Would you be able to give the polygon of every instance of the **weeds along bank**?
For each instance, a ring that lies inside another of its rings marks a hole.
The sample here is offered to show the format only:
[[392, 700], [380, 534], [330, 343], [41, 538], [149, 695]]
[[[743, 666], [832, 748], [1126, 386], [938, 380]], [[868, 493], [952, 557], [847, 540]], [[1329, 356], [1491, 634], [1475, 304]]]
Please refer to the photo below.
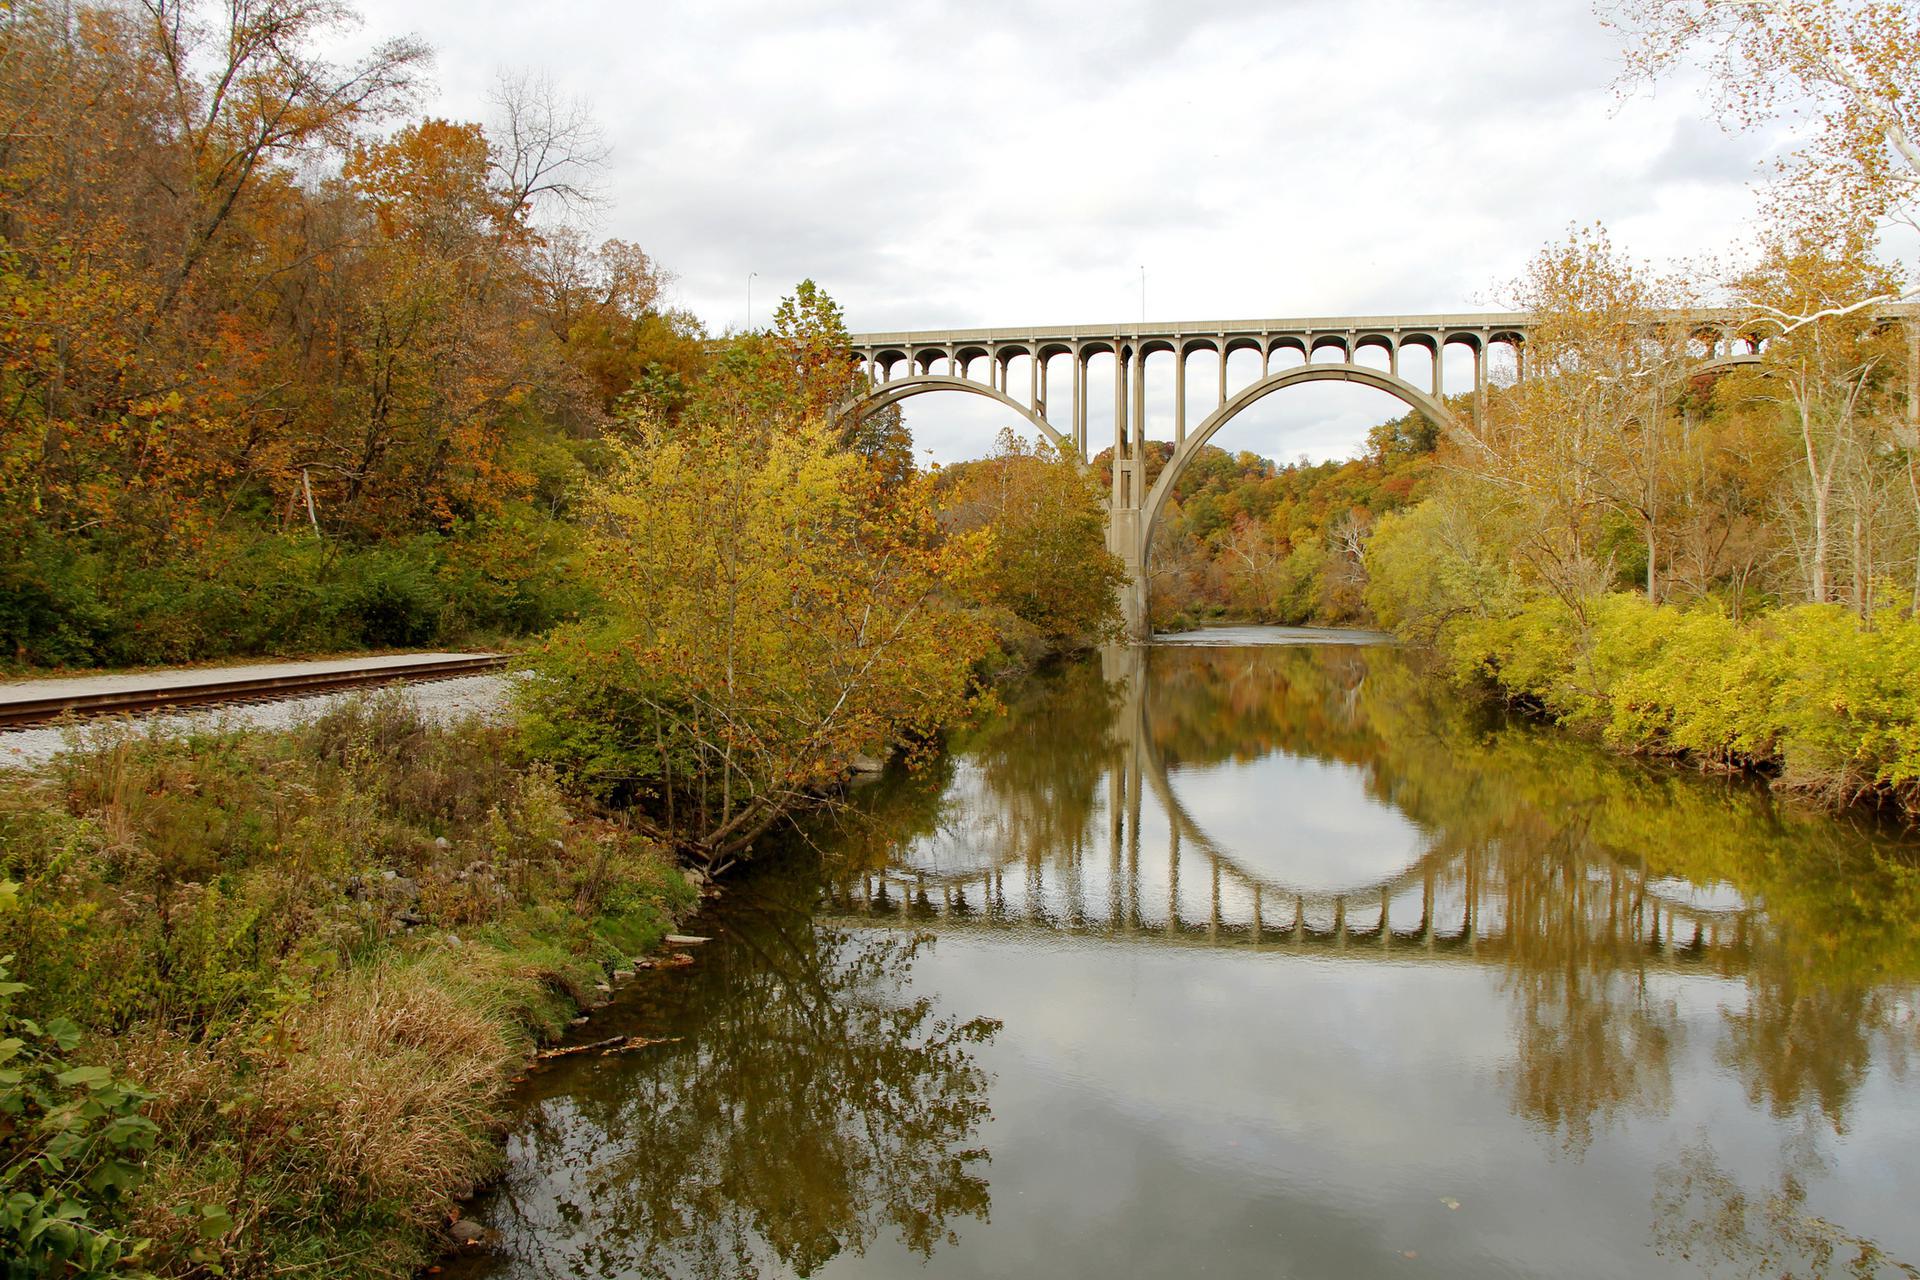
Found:
[[291, 733], [119, 734], [34, 776], [0, 775], [0, 928], [8, 970], [0, 994], [0, 1255], [28, 1260], [25, 1274], [406, 1276], [438, 1251], [449, 1205], [498, 1166], [495, 1124], [511, 1080], [537, 1042], [556, 1033], [613, 973], [655, 944], [696, 895], [669, 858], [614, 819], [564, 796], [548, 770], [527, 760], [512, 729], [482, 724], [432, 725], [397, 696], [350, 703]]
[[1681, 605], [1650, 603], [1643, 594], [1617, 591], [1570, 599], [1525, 586], [1507, 567], [1496, 545], [1464, 535], [1458, 513], [1442, 502], [1384, 521], [1369, 549], [1369, 601], [1378, 618], [1404, 639], [1431, 646], [1455, 680], [1478, 685], [1625, 751], [1672, 756], [1706, 767], [1753, 771], [1772, 778], [1773, 785], [1837, 808], [1858, 804], [1890, 808], [1910, 819], [1920, 816], [1920, 620], [1888, 607], [1867, 619], [1838, 604], [1785, 605], [1737, 621], [1712, 597]]

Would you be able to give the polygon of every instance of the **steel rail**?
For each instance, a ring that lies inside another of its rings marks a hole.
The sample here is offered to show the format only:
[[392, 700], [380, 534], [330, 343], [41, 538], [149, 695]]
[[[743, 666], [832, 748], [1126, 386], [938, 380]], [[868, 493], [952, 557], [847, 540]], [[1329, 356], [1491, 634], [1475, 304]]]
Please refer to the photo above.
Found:
[[489, 654], [447, 658], [437, 662], [366, 666], [346, 670], [260, 675], [221, 679], [211, 671], [207, 680], [196, 683], [82, 694], [69, 694], [0, 703], [0, 729], [16, 728], [74, 718], [88, 718], [230, 703], [271, 702], [381, 685], [433, 681], [477, 675], [504, 668], [510, 662], [507, 655]]

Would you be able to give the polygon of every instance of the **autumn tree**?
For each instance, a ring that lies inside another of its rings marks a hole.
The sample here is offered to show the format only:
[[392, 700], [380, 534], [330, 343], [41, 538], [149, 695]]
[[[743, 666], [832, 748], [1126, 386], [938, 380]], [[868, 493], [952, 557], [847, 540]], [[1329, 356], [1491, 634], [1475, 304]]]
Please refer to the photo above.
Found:
[[1097, 481], [1073, 456], [1047, 443], [1030, 444], [1003, 428], [989, 457], [944, 469], [939, 478], [944, 523], [956, 534], [978, 534], [986, 538], [985, 563], [973, 586], [982, 600], [1004, 617], [1003, 630], [1016, 645], [1036, 644], [1046, 650], [1067, 650], [1113, 638], [1118, 624], [1118, 593], [1125, 583], [1124, 568], [1105, 546], [1105, 514]]
[[[1790, 505], [1795, 514], [1797, 557], [1803, 571], [1802, 597], [1818, 604], [1833, 599], [1836, 522], [1845, 519], [1858, 541], [1859, 523], [1875, 505], [1865, 489], [1898, 447], [1890, 426], [1898, 417], [1890, 398], [1905, 348], [1897, 333], [1839, 300], [1876, 294], [1891, 288], [1891, 273], [1873, 262], [1858, 226], [1835, 243], [1807, 231], [1768, 242], [1763, 260], [1738, 283], [1739, 292], [1764, 312], [1805, 316], [1804, 321], [1776, 326], [1758, 366], [1734, 380], [1727, 394], [1777, 406], [1795, 449]], [[1854, 575], [1856, 602], [1863, 608], [1871, 570], [1865, 562]], [[1844, 516], [1836, 507], [1850, 491], [1854, 499]], [[1853, 561], [1871, 561], [1856, 548]]]
[[[1627, 89], [1668, 74], [1685, 61], [1703, 61], [1716, 90], [1716, 117], [1744, 129], [1782, 124], [1810, 126], [1805, 137], [1777, 164], [1781, 181], [1772, 196], [1774, 219], [1784, 225], [1842, 230], [1856, 223], [1920, 225], [1920, 108], [1912, 88], [1920, 81], [1920, 15], [1909, 0], [1624, 0], [1611, 9], [1610, 20], [1626, 37], [1627, 65], [1620, 84]], [[1841, 306], [1863, 306], [1901, 296], [1897, 287], [1845, 300]]]
[[990, 642], [986, 625], [948, 589], [978, 575], [983, 538], [942, 535], [926, 479], [891, 487], [842, 443], [836, 426], [812, 414], [805, 395], [771, 399], [724, 361], [678, 422], [639, 418], [612, 447], [615, 466], [589, 493], [589, 565], [609, 604], [606, 623], [563, 634], [538, 659], [528, 696], [535, 747], [599, 793], [629, 802], [674, 847], [714, 871], [743, 854], [779, 820], [829, 792], [857, 756], [919, 740], [966, 710], [971, 668]]
[[565, 347], [569, 361], [593, 383], [603, 412], [613, 414], [624, 395], [642, 394], [652, 410], [670, 415], [677, 413], [709, 363], [704, 330], [696, 318], [669, 305], [667, 294], [673, 277], [638, 245], [612, 238], [594, 246], [580, 229], [564, 225], [545, 229], [529, 243], [528, 272], [542, 304], [540, 310], [554, 338]]
[[[1877, 562], [1870, 528], [1880, 516], [1894, 542], [1920, 542], [1920, 323], [1905, 319], [1904, 420], [1885, 407], [1880, 437], [1852, 454], [1861, 465], [1842, 466], [1862, 421], [1860, 400], [1831, 378], [1811, 377], [1814, 367], [1833, 360], [1866, 376], [1869, 370], [1836, 351], [1837, 321], [1858, 316], [1853, 332], [1873, 335], [1875, 381], [1886, 381], [1898, 352], [1887, 349], [1894, 334], [1880, 325], [1890, 305], [1915, 297], [1914, 262], [1890, 262], [1887, 228], [1920, 229], [1920, 109], [1912, 89], [1920, 77], [1920, 13], [1909, 0], [1625, 0], [1609, 16], [1627, 40], [1623, 89], [1656, 80], [1685, 62], [1704, 63], [1716, 92], [1716, 116], [1731, 127], [1752, 130], [1785, 125], [1797, 134], [1791, 150], [1775, 161], [1777, 180], [1767, 191], [1765, 254], [1740, 283], [1739, 302], [1752, 310], [1751, 333], [1778, 341], [1781, 368], [1798, 388], [1782, 397], [1794, 404], [1804, 536], [1796, 543], [1807, 597], [1824, 601], [1831, 589], [1831, 511], [1836, 488], [1849, 495], [1850, 549], [1865, 571], [1853, 574], [1855, 605], [1868, 614]], [[1920, 546], [1914, 553], [1910, 606], [1920, 610]], [[1824, 409], [1814, 409], [1812, 382], [1829, 383]]]
[[1605, 542], [1608, 519], [1626, 519], [1640, 537], [1646, 558], [1644, 590], [1657, 600], [1664, 531], [1669, 517], [1672, 419], [1692, 361], [1686, 324], [1665, 315], [1685, 297], [1679, 285], [1617, 251], [1603, 228], [1581, 230], [1538, 254], [1512, 289], [1516, 304], [1531, 313], [1526, 377], [1492, 398], [1484, 421], [1462, 418], [1453, 433], [1460, 466], [1485, 484], [1492, 499], [1525, 511], [1527, 535], [1514, 549], [1536, 580], [1575, 607], [1609, 585], [1614, 571]]
[[351, 612], [356, 591], [387, 614], [398, 591], [430, 633], [481, 599], [503, 599], [565, 539], [553, 529], [611, 411], [629, 394], [671, 407], [707, 361], [698, 326], [666, 305], [660, 271], [635, 247], [612, 242], [591, 250], [551, 219], [589, 193], [601, 148], [583, 111], [533, 81], [508, 79], [498, 129], [452, 120], [400, 120], [425, 51], [413, 41], [390, 42], [347, 64], [318, 53], [353, 22], [337, 0], [239, 0], [227, 6], [149, 0], [141, 4], [19, 4], [0, 19], [0, 527], [0, 641], [12, 661], [137, 661], [357, 642], [361, 628], [305, 630], [326, 609], [279, 606], [304, 594]]

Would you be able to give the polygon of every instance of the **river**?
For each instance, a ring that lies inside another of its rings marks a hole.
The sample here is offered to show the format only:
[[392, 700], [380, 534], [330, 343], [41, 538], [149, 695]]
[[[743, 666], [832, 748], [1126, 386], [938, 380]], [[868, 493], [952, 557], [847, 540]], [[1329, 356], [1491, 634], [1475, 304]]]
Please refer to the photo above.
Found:
[[741, 878], [689, 928], [712, 937], [691, 966], [642, 974], [582, 1034], [663, 1037], [651, 1049], [549, 1062], [522, 1088], [502, 1181], [475, 1204], [493, 1252], [447, 1263], [458, 1277], [1575, 1276], [1920, 1274], [1919, 881], [1910, 846], [1868, 825], [1778, 805], [1754, 785], [1636, 763], [1555, 731], [1497, 718], [1423, 672], [1417, 655], [1351, 635], [1236, 628], [1069, 664], [1006, 694], [1007, 710], [931, 764], [860, 789], [855, 808]]

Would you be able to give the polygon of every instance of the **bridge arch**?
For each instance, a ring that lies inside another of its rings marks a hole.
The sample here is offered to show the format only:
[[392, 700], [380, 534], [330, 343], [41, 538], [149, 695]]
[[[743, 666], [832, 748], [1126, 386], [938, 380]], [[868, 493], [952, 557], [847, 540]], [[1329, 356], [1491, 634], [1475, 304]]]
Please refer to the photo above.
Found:
[[1737, 352], [1729, 355], [1723, 355], [1697, 363], [1689, 371], [1689, 376], [1696, 377], [1704, 375], [1719, 375], [1740, 367], [1760, 366], [1764, 363], [1760, 354], [1751, 352]]
[[1318, 381], [1343, 381], [1368, 386], [1394, 396], [1444, 429], [1454, 426], [1454, 420], [1439, 398], [1388, 372], [1354, 363], [1330, 363], [1298, 365], [1271, 375], [1243, 389], [1209, 415], [1180, 442], [1143, 503], [1139, 532], [1141, 561], [1144, 565], [1161, 511], [1182, 474], [1214, 434], [1251, 405], [1271, 394], [1295, 384]]
[[875, 385], [871, 390], [844, 403], [836, 413], [836, 417], [859, 416], [922, 394], [946, 390], [962, 391], [985, 397], [1016, 413], [1065, 454], [1077, 454], [1069, 440], [1035, 411], [998, 389], [961, 376], [920, 373]]

